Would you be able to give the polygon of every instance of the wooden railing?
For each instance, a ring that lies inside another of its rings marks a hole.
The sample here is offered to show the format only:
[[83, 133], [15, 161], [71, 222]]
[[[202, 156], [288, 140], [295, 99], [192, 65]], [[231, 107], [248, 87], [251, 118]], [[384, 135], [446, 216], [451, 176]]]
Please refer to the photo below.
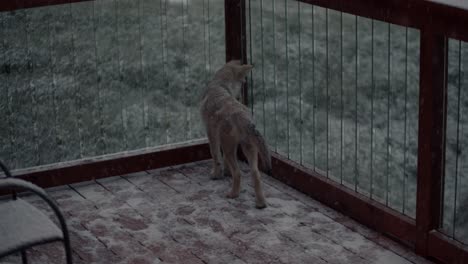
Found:
[[[468, 11], [466, 10], [426, 0], [300, 0], [305, 3], [420, 30], [420, 89], [417, 184], [417, 197], [416, 220], [387, 207], [338, 183], [327, 178], [316, 171], [305, 167], [278, 154], [273, 154], [273, 176], [316, 199], [370, 227], [414, 248], [418, 254], [447, 263], [466, 263], [468, 259], [468, 248], [440, 232], [443, 202], [443, 184], [444, 180], [447, 100], [447, 39], [452, 38], [468, 42]], [[40, 184], [45, 187], [127, 173], [143, 169], [147, 169], [204, 159], [209, 156], [206, 142], [197, 143], [171, 149], [139, 151], [97, 160], [89, 160], [38, 169], [18, 171], [17, 175]], [[225, 0], [226, 56], [226, 60], [237, 59], [247, 60], [246, 0]], [[0, 12], [41, 6], [84, 1], [85, 0], [7, 0], [0, 2]], [[249, 100], [248, 89], [244, 87], [243, 97], [246, 104]]]
[[[420, 31], [420, 81], [418, 139], [417, 185], [416, 219], [410, 218], [349, 189], [312, 169], [305, 167], [278, 154], [274, 155], [274, 163], [273, 175], [299, 190], [371, 227], [392, 237], [414, 248], [418, 254], [447, 263], [465, 263], [468, 259], [468, 247], [441, 232], [443, 208], [443, 197], [445, 165], [447, 102], [447, 78], [448, 38], [464, 41], [468, 41], [468, 10], [433, 1], [419, 0], [301, 0], [300, 2], [359, 16], [407, 27], [415, 28]], [[246, 61], [247, 39], [245, 25], [246, 4], [247, 0], [226, 0], [226, 27], [227, 33], [226, 45], [227, 58], [241, 58]], [[248, 88], [244, 87], [244, 98], [248, 98]]]
[[3, 1], [0, 5], [0, 12], [11, 11], [22, 9], [40, 7], [47, 6], [64, 4], [68, 4], [78, 2], [93, 1], [95, 0], [10, 0], [8, 1]]

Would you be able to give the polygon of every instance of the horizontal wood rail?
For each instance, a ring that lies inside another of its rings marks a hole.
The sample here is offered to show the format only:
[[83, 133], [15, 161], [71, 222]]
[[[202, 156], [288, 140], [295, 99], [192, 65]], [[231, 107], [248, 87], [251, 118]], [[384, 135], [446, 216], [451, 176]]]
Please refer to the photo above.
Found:
[[[125, 152], [107, 155], [86, 159], [60, 163], [12, 171], [14, 176], [34, 183], [44, 188], [57, 186], [98, 179], [101, 178], [121, 175], [136, 172], [204, 160], [210, 158], [209, 148], [206, 140], [198, 140], [185, 143], [173, 144], [165, 146]], [[5, 195], [5, 193], [0, 193], [0, 195]]]
[[[420, 30], [420, 92], [418, 150], [418, 187], [416, 220], [412, 219], [324, 177], [315, 171], [308, 169], [277, 154], [273, 154], [273, 176], [356, 220], [413, 248], [421, 255], [438, 260], [444, 263], [468, 263], [468, 250], [466, 246], [446, 236], [439, 232], [443, 201], [442, 188], [444, 180], [447, 94], [447, 38], [453, 38], [468, 42], [468, 10], [429, 0], [298, 0], [305, 3]], [[43, 187], [49, 187], [77, 182], [201, 160], [209, 158], [210, 154], [206, 141], [187, 144], [177, 145], [166, 148], [151, 149], [128, 152], [90, 159], [63, 163], [15, 172], [19, 177], [33, 182]], [[246, 32], [246, 0], [225, 0], [226, 60], [241, 59], [245, 62], [247, 57]], [[29, 8], [87, 1], [91, 0], [0, 0], [0, 12]], [[248, 102], [248, 94], [244, 88], [244, 102]]]
[[468, 247], [465, 245], [452, 239], [437, 231], [433, 231], [429, 233], [428, 240], [428, 250], [431, 252], [431, 256], [440, 261], [444, 263], [451, 263], [460, 264], [468, 262]]
[[403, 26], [421, 29], [430, 24], [434, 33], [458, 39], [468, 42], [468, 27], [465, 26], [468, 24], [468, 10], [462, 9], [437, 2], [426, 0], [298, 0], [302, 2], [347, 13]]
[[395, 211], [363, 195], [359, 194], [344, 186], [319, 174], [315, 171], [307, 168], [278, 154], [273, 154], [272, 161], [273, 171], [272, 169], [273, 177], [308, 195], [334, 209], [357, 220], [371, 228], [387, 235], [399, 241], [408, 246], [414, 246], [416, 239], [416, 224], [414, 220]]
[[[448, 37], [456, 38], [461, 40], [468, 41], [468, 10], [462, 9], [437, 2], [429, 0], [299, 0], [299, 1], [310, 4], [368, 18], [379, 20], [399, 25], [421, 29], [424, 24], [432, 23], [434, 32], [442, 34]], [[231, 25], [242, 23], [245, 32], [245, 0], [225, 0], [226, 12], [226, 29], [230, 29], [226, 35], [226, 39], [231, 39], [236, 38], [235, 34], [241, 32]], [[65, 4], [89, 1], [95, 0], [6, 0], [0, 2], [0, 12], [22, 9], [46, 6]], [[245, 57], [246, 46], [243, 46], [243, 57]], [[232, 42], [228, 45], [240, 45]], [[244, 5], [239, 9], [235, 8], [240, 5]], [[236, 21], [231, 19], [236, 17]]]
[[78, 2], [95, 1], [93, 0], [4, 0], [0, 2], [0, 12], [11, 11], [22, 9], [32, 8], [39, 7], [57, 5], [65, 4], [69, 4]]

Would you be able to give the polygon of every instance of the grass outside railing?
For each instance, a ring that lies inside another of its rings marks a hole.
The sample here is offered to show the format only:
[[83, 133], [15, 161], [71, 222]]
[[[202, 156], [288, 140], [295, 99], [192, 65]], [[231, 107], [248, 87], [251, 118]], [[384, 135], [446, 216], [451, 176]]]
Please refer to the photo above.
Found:
[[0, 132], [0, 157], [12, 168], [17, 169], [179, 142], [204, 137], [204, 133], [198, 113], [199, 95], [210, 76], [225, 62], [223, 3], [219, 1], [201, 0], [190, 1], [186, 0], [100, 0], [0, 12], [0, 106], [2, 128]]

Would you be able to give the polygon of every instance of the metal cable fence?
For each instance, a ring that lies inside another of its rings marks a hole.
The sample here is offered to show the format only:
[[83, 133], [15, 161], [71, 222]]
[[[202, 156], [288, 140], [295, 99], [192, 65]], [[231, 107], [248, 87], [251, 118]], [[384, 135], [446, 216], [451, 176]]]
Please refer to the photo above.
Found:
[[220, 1], [200, 0], [100, 0], [19, 10], [0, 13], [0, 107], [2, 127], [0, 131], [0, 156], [12, 168], [22, 168], [168, 144], [204, 137], [204, 132], [198, 114], [199, 95], [208, 79], [225, 61], [224, 36], [224, 3]]
[[453, 39], [449, 39], [448, 54], [448, 71], [447, 86], [448, 84], [447, 107], [446, 146], [445, 151], [446, 158], [445, 163], [444, 201], [443, 214], [443, 229], [446, 234], [455, 239], [466, 244], [468, 243], [468, 215], [464, 209], [468, 202], [467, 157], [467, 132], [466, 127], [468, 120], [465, 114], [468, 109], [468, 102], [466, 89], [468, 82], [467, 68], [468, 50], [468, 43]]
[[416, 206], [417, 147], [419, 96], [419, 30], [369, 19], [290, 0], [250, 0], [247, 4], [249, 61], [255, 65], [249, 82], [250, 92], [250, 105], [257, 124], [274, 150], [290, 159], [315, 170], [325, 176], [407, 215], [414, 217]]

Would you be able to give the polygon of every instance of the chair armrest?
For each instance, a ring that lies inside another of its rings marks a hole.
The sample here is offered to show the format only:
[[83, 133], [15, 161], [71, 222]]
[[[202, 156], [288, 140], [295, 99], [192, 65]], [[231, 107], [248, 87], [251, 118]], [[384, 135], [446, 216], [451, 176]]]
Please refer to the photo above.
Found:
[[8, 178], [12, 178], [12, 176], [10, 172], [6, 166], [4, 165], [2, 161], [0, 161], [0, 167], [6, 176]]
[[46, 200], [50, 200], [47, 195], [45, 191], [40, 187], [32, 183], [28, 182], [27, 181], [15, 178], [3, 178], [5, 179], [0, 179], [0, 189], [24, 189], [32, 192], [38, 195], [42, 198]]
[[51, 207], [58, 219], [60, 223], [61, 229], [63, 233], [64, 240], [69, 241], [69, 235], [65, 220], [61, 212], [56, 204], [49, 197], [46, 193], [44, 189], [34, 184], [20, 179], [12, 178], [6, 178], [4, 179], [0, 179], [0, 189], [24, 189], [30, 191], [34, 193], [40, 197]]

